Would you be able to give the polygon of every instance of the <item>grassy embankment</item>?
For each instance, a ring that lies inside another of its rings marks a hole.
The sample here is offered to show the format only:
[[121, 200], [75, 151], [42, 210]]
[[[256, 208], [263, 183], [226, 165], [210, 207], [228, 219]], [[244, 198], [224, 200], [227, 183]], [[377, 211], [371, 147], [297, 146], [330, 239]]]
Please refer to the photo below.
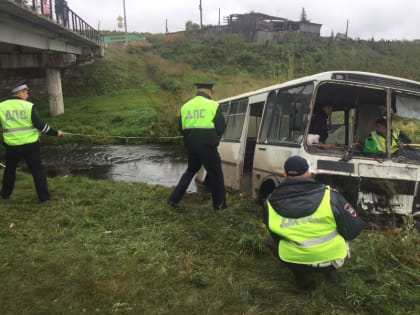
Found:
[[[205, 194], [188, 195], [183, 202], [184, 209], [173, 211], [166, 206], [165, 200], [171, 190], [165, 187], [90, 180], [78, 177], [53, 178], [49, 181], [54, 200], [46, 205], [36, 203], [32, 181], [28, 175], [19, 173], [15, 192], [11, 200], [1, 200], [0, 231], [0, 278], [2, 285], [0, 289], [0, 313], [6, 314], [270, 314], [419, 314], [419, 234], [408, 225], [403, 228], [383, 231], [366, 230], [352, 244], [352, 257], [341, 270], [341, 282], [335, 286], [320, 279], [320, 286], [314, 292], [300, 293], [294, 288], [291, 274], [273, 258], [263, 244], [266, 233], [261, 221], [260, 207], [248, 198], [229, 194], [229, 209], [216, 213], [212, 211], [209, 196]], [[13, 228], [7, 227], [12, 222], [17, 225]]]
[[[158, 136], [176, 136], [176, 116], [179, 106], [193, 95], [194, 91], [193, 83], [200, 80], [216, 82], [214, 98], [219, 99], [298, 77], [328, 70], [356, 70], [382, 73], [420, 81], [420, 58], [420, 45], [410, 42], [370, 42], [362, 41], [336, 42], [325, 39], [315, 42], [293, 38], [281, 45], [262, 46], [250, 43], [235, 35], [221, 37], [196, 37], [165, 43], [160, 36], [151, 37], [154, 48], [148, 52], [138, 48], [120, 49], [107, 49], [105, 57], [93, 64], [65, 72], [63, 80], [65, 100], [65, 115], [49, 119], [52, 125], [71, 132], [98, 135], [103, 137], [76, 139], [82, 141], [109, 142], [113, 140], [104, 136], [115, 135], [153, 137], [152, 141], [159, 141]], [[47, 117], [48, 109], [45, 100], [37, 103], [43, 117]], [[419, 127], [411, 126], [408, 131], [416, 139], [420, 139]]]
[[[53, 178], [49, 180], [53, 200], [45, 205], [37, 203], [30, 175], [18, 171], [15, 191], [11, 200], [0, 200], [0, 246], [1, 314], [313, 314], [419, 314], [420, 275], [419, 236], [409, 221], [403, 227], [379, 231], [367, 229], [352, 244], [352, 257], [341, 270], [341, 282], [335, 286], [322, 280], [314, 292], [298, 293], [293, 286], [291, 274], [272, 257], [263, 245], [266, 232], [260, 218], [260, 206], [248, 198], [237, 194], [228, 194], [229, 210], [213, 213], [209, 194], [201, 193], [186, 196], [181, 210], [173, 211], [164, 204], [171, 188], [133, 183], [117, 183], [90, 180], [80, 177]], [[194, 93], [191, 83], [197, 80], [210, 79], [221, 83], [217, 88], [217, 98], [300, 75], [332, 68], [362, 69], [364, 65], [352, 66], [356, 59], [340, 58], [344, 54], [366, 56], [370, 64], [382, 63], [396, 68], [397, 55], [381, 55], [365, 43], [343, 48], [335, 43], [312, 44], [296, 41], [268, 49], [247, 44], [239, 50], [239, 39], [230, 38], [225, 46], [209, 43], [216, 51], [207, 52], [200, 40], [164, 45], [156, 40], [154, 52], [110, 50], [102, 62], [83, 68], [78, 80], [73, 80], [65, 87], [66, 103], [66, 112], [63, 116], [47, 120], [54, 126], [73, 132], [102, 135], [88, 141], [110, 142], [106, 135], [170, 136], [175, 134], [175, 115], [177, 106]], [[317, 56], [297, 50], [287, 59], [268, 55], [275, 51], [292, 52], [297, 44], [320, 52]], [[268, 75], [258, 70], [270, 63], [284, 64], [285, 69]], [[393, 74], [415, 78], [419, 64]], [[418, 49], [403, 42], [401, 48]], [[322, 54], [324, 49], [335, 49], [326, 56]], [[350, 64], [332, 65], [340, 59]], [[256, 51], [265, 55], [256, 60]], [[385, 67], [383, 72], [391, 74], [392, 69]], [[47, 111], [45, 107], [40, 110], [45, 118]], [[366, 52], [359, 51], [358, 45], [366, 48]], [[75, 141], [71, 137], [58, 140]], [[206, 53], [208, 58], [198, 58]], [[325, 61], [325, 68], [318, 70]], [[363, 70], [375, 71], [375, 67]]]

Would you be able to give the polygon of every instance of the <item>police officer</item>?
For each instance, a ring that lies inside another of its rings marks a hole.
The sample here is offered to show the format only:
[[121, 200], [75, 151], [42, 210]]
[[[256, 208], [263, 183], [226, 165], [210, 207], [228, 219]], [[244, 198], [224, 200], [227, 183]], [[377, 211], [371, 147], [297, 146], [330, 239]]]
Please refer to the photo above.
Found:
[[14, 188], [16, 168], [20, 159], [24, 158], [32, 174], [39, 200], [43, 202], [50, 199], [50, 195], [48, 191], [46, 176], [41, 162], [40, 153], [39, 132], [52, 136], [64, 136], [65, 132], [55, 130], [41, 120], [32, 103], [27, 101], [29, 90], [26, 81], [21, 81], [11, 88], [12, 97], [8, 100], [4, 101], [0, 103], [0, 121], [3, 132], [3, 138], [6, 150], [5, 157], [5, 162], [6, 166], [3, 176], [1, 195], [3, 199], [8, 199], [12, 193]]
[[[387, 120], [384, 118], [378, 118], [375, 123], [375, 130], [370, 132], [370, 137], [366, 138], [363, 149], [364, 153], [386, 154], [386, 146], [387, 124]], [[400, 148], [400, 143], [408, 144], [412, 142], [408, 135], [396, 128], [392, 127], [391, 130], [391, 142], [390, 149], [392, 154], [397, 153]]]
[[354, 239], [362, 230], [363, 222], [351, 206], [338, 192], [326, 185], [317, 182], [310, 178], [309, 164], [305, 159], [299, 156], [292, 156], [287, 159], [284, 165], [284, 179], [267, 199], [264, 205], [264, 216], [266, 225], [270, 233], [267, 244], [278, 259], [284, 263], [293, 272], [298, 288], [303, 290], [315, 288], [316, 284], [312, 277], [313, 272], [323, 272], [330, 281], [337, 281], [336, 269], [342, 266], [349, 253], [346, 241]]
[[221, 165], [221, 160], [217, 148], [219, 142], [219, 138], [223, 133], [226, 127], [224, 118], [218, 103], [211, 99], [212, 93], [213, 83], [196, 83], [197, 91], [196, 96], [183, 105], [181, 109], [179, 123], [179, 128], [183, 136], [188, 153], [188, 166], [168, 200], [169, 205], [176, 206], [182, 198], [186, 191], [192, 179], [203, 164], [207, 172], [207, 178], [212, 194], [213, 207], [215, 210], [226, 208], [226, 201], [224, 181]]

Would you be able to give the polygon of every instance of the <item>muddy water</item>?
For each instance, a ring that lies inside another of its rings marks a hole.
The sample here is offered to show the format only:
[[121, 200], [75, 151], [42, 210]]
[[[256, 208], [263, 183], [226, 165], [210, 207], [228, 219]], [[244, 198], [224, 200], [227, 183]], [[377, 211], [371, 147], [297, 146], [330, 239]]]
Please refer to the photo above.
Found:
[[[100, 145], [78, 144], [65, 144], [61, 145], [43, 145], [41, 149], [42, 158], [48, 177], [71, 175], [83, 175], [95, 179], [106, 179], [117, 181], [142, 182], [152, 184], [158, 184], [166, 186], [175, 186], [186, 168], [186, 154], [182, 145], [174, 146], [144, 145], [129, 146], [125, 145]], [[190, 192], [197, 191], [197, 187], [194, 181], [192, 181], [188, 190]]]

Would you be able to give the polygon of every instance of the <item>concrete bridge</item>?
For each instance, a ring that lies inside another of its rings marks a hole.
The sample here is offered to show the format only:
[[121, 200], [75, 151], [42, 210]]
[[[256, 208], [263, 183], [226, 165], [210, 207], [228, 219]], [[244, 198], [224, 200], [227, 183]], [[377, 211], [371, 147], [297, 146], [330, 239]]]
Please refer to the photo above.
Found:
[[64, 113], [64, 107], [61, 83], [61, 69], [67, 67], [76, 62], [83, 62], [103, 55], [103, 47], [99, 32], [89, 25], [67, 6], [66, 2], [62, 0], [0, 0], [0, 70], [5, 69], [45, 69], [46, 84], [49, 96], [50, 114], [54, 116]]

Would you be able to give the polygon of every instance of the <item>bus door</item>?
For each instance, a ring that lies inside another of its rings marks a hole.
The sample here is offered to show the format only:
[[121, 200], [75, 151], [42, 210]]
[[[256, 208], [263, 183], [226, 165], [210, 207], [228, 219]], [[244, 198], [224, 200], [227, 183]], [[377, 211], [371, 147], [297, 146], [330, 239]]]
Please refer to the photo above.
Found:
[[252, 174], [254, 159], [255, 149], [257, 141], [257, 136], [261, 121], [266, 97], [262, 97], [261, 95], [257, 95], [257, 96], [249, 98], [249, 114], [247, 119], [248, 121], [247, 125], [245, 125], [245, 137], [244, 135], [245, 146], [242, 173], [240, 180], [240, 191], [250, 194], [252, 193]]
[[252, 193], [254, 197], [264, 199], [271, 192], [281, 179], [283, 171], [283, 165], [285, 161], [289, 156], [299, 154], [302, 149], [303, 137], [308, 119], [309, 107], [314, 88], [313, 83], [307, 83], [307, 84], [285, 88], [278, 91], [272, 91], [268, 94], [267, 101], [263, 116], [255, 152], [252, 179]]
[[245, 99], [232, 100], [229, 105], [228, 110], [225, 114], [225, 118], [227, 122], [227, 125], [218, 148], [222, 161], [222, 168], [226, 187], [236, 190], [240, 190], [241, 177], [243, 173], [243, 167], [246, 144], [247, 133], [249, 118], [249, 114], [250, 110], [248, 106], [248, 98], [243, 98]]

